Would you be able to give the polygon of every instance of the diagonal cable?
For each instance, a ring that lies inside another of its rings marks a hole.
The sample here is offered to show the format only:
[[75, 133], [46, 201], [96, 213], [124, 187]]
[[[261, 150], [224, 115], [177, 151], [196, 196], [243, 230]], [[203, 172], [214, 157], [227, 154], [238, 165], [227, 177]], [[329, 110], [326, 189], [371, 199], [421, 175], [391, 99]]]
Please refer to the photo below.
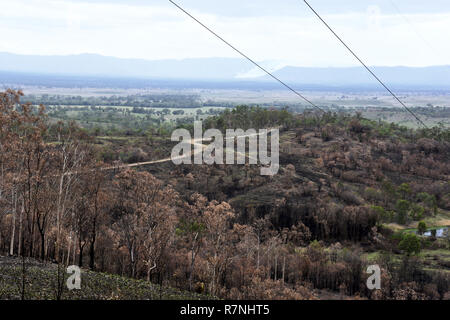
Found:
[[348, 50], [365, 68], [390, 94], [413, 116], [416, 120], [426, 128], [428, 128], [422, 120], [411, 110], [392, 92], [364, 62], [349, 48], [346, 44], [334, 31], [321, 17], [312, 7], [306, 0], [303, 1], [307, 4], [307, 5], [313, 12], [323, 23], [333, 34]]
[[172, 0], [169, 0], [171, 3], [204, 28], [231, 48], [249, 61], [281, 84], [294, 93], [308, 103], [317, 109], [325, 113], [325, 111], [321, 108], [312, 102], [290, 86], [284, 82], [267, 70], [260, 65], [235, 47], [204, 24]]

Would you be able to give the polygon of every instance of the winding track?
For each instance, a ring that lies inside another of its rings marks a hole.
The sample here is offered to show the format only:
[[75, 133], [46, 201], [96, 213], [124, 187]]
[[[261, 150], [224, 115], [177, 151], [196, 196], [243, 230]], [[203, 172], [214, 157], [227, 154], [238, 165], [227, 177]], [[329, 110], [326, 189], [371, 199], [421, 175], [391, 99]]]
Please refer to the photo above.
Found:
[[[110, 166], [99, 169], [103, 171], [110, 170], [117, 170], [127, 168], [138, 167], [142, 166], [162, 163], [172, 161], [171, 157], [167, 158], [143, 162], [139, 162], [130, 164], [123, 164], [116, 166]], [[198, 142], [200, 141], [202, 142], [206, 140], [202, 138], [198, 139], [191, 139], [191, 145], [197, 145], [202, 147], [202, 152], [207, 145]], [[262, 133], [254, 133], [256, 134], [243, 135], [235, 137], [225, 137], [225, 141], [226, 140], [247, 137], [262, 135]], [[236, 151], [236, 154], [240, 154], [246, 156], [244, 157], [251, 158], [257, 160], [249, 155], [242, 153]], [[267, 132], [268, 133], [274, 132], [273, 131], [278, 128], [269, 128]], [[184, 156], [178, 156], [173, 159], [180, 159], [184, 158]], [[74, 174], [74, 172], [68, 172], [64, 175], [69, 175]], [[195, 147], [194, 151], [191, 156], [195, 154]]]

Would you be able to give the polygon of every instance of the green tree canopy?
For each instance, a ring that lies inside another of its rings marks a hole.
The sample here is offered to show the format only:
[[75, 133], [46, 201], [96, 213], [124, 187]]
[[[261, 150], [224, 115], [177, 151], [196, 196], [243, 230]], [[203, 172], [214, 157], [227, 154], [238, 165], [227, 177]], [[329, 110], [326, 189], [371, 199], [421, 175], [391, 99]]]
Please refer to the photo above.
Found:
[[418, 225], [418, 233], [422, 235], [422, 234], [426, 232], [427, 228], [426, 223], [424, 221], [420, 221]]
[[412, 233], [407, 233], [403, 234], [402, 239], [399, 244], [399, 249], [405, 252], [408, 256], [412, 254], [417, 254], [420, 252], [421, 248], [421, 243], [419, 238], [418, 236]]

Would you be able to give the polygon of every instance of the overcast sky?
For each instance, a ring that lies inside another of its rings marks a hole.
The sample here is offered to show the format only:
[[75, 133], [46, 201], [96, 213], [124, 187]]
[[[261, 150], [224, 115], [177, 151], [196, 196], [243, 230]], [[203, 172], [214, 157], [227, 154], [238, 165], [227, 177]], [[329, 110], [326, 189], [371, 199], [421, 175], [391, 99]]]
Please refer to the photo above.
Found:
[[[138, 0], [118, 1], [94, 0], [90, 1], [46, 0], [0, 0], [0, 51], [22, 54], [59, 55], [90, 53], [126, 58], [161, 59], [179, 59], [201, 57], [239, 57], [236, 53], [203, 29], [166, 0]], [[350, 46], [370, 65], [387, 66], [401, 65], [410, 66], [450, 65], [450, 1], [440, 0], [309, 0], [309, 2]], [[273, 66], [285, 65], [310, 66], [350, 66], [358, 64], [313, 14], [302, 0], [174, 0], [242, 51], [257, 60]]]

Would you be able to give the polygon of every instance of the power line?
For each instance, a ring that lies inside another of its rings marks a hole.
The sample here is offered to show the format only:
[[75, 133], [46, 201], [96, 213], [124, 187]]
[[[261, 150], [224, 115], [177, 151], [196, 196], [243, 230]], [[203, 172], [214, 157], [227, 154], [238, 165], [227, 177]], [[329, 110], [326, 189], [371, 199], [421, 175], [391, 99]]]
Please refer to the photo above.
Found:
[[334, 31], [321, 17], [311, 6], [306, 0], [304, 0], [304, 1], [307, 5], [313, 12], [323, 23], [333, 34], [348, 50], [365, 68], [390, 94], [413, 116], [416, 120], [426, 128], [428, 128], [422, 120], [411, 110], [390, 90], [360, 58], [349, 48], [346, 44]]
[[308, 103], [317, 109], [325, 113], [323, 109], [316, 105], [297, 91], [291, 87], [267, 70], [261, 66], [256, 62], [235, 47], [208, 27], [172, 0], [169, 0], [171, 3], [200, 25], [234, 50], [264, 72], [294, 93]]

